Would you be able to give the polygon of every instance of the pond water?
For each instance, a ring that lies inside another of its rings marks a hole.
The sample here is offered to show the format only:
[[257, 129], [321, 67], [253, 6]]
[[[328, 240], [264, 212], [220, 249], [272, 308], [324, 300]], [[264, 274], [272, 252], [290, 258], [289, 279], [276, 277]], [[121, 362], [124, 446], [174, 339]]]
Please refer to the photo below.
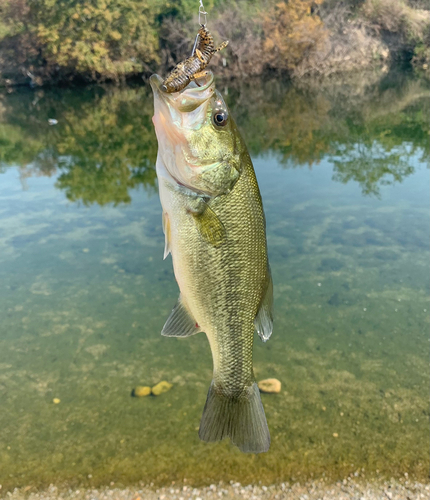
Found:
[[[273, 336], [265, 345], [256, 337], [254, 354], [256, 378], [277, 377], [282, 383], [282, 393], [262, 396], [273, 441], [268, 454], [243, 455], [227, 441], [208, 445], [199, 441], [197, 431], [211, 378], [212, 358], [204, 333], [188, 339], [161, 338], [160, 331], [178, 295], [170, 258], [162, 260], [164, 241], [154, 167], [157, 146], [152, 126], [152, 96], [146, 87], [19, 91], [0, 95], [0, 482], [5, 490], [16, 486], [57, 484], [84, 485], [126, 485], [141, 481], [159, 484], [185, 480], [194, 485], [233, 480], [248, 483], [302, 480], [324, 476], [333, 480], [353, 474], [368, 478], [404, 475], [425, 481], [429, 465], [428, 355], [429, 347], [429, 148], [430, 84], [405, 75], [367, 76], [346, 81], [283, 87], [278, 80], [221, 86], [252, 154], [266, 213], [269, 252], [275, 290], [275, 319]], [[132, 398], [131, 391], [137, 385], [153, 385], [163, 379], [173, 383], [173, 389], [158, 397]]]

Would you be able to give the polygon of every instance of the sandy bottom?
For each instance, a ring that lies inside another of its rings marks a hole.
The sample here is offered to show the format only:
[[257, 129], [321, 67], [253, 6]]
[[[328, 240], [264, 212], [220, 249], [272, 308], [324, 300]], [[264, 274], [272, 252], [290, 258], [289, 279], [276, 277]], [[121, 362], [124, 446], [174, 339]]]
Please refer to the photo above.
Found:
[[401, 481], [394, 480], [377, 483], [358, 482], [350, 479], [344, 481], [330, 484], [320, 481], [315, 481], [302, 484], [297, 483], [293, 484], [285, 483], [270, 486], [254, 485], [243, 486], [239, 483], [211, 485], [207, 487], [199, 488], [183, 485], [179, 486], [174, 484], [170, 486], [157, 489], [149, 486], [121, 489], [113, 487], [101, 489], [63, 490], [53, 486], [43, 491], [33, 492], [28, 488], [16, 489], [12, 492], [7, 492], [5, 497], [14, 500], [60, 500], [168, 500], [172, 499], [181, 500], [191, 499], [196, 500], [216, 499], [220, 498], [231, 499], [247, 499], [254, 500], [258, 499], [307, 500], [409, 500], [428, 499], [430, 495], [430, 485], [407, 480]]

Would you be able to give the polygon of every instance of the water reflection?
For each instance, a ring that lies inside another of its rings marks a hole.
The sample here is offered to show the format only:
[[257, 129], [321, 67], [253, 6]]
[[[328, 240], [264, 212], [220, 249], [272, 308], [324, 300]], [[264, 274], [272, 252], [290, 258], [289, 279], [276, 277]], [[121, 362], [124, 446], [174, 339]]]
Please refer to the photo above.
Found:
[[[99, 89], [60, 93], [40, 91], [35, 94], [26, 93], [9, 96], [4, 100], [3, 119], [5, 123], [0, 130], [0, 160], [2, 165], [19, 165], [22, 179], [32, 175], [49, 175], [58, 171], [57, 187], [64, 190], [68, 199], [72, 201], [81, 201], [85, 204], [130, 203], [129, 190], [141, 184], [152, 190], [155, 185], [155, 172], [153, 168], [156, 154], [156, 143], [152, 128], [152, 104], [144, 88], [133, 89]], [[52, 127], [47, 120], [54, 117], [58, 120], [58, 125]]]
[[[430, 151], [429, 141], [430, 87], [424, 81], [397, 75], [370, 83], [367, 77], [321, 84], [309, 83], [296, 86], [281, 85], [279, 81], [253, 81], [223, 89], [252, 155], [260, 155], [269, 151], [276, 153], [281, 164], [287, 168], [317, 165], [323, 157], [334, 163], [334, 180], [344, 183], [358, 182], [364, 194], [378, 195], [380, 186], [400, 182], [415, 171], [408, 159], [418, 154], [427, 159]], [[64, 190], [68, 199], [86, 204], [130, 203], [129, 189], [141, 185], [150, 190], [155, 189], [155, 163], [157, 144], [151, 121], [152, 113], [152, 97], [147, 87], [116, 89], [107, 87], [80, 90], [20, 92], [0, 97], [0, 170], [9, 165], [19, 166], [22, 183], [29, 176], [58, 174], [57, 187]], [[49, 126], [48, 118], [58, 119], [58, 126]]]

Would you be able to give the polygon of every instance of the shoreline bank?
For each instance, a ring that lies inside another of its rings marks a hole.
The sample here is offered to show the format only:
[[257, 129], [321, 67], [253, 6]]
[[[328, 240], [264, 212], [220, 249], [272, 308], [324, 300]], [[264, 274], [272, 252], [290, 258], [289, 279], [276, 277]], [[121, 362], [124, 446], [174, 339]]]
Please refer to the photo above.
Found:
[[[230, 40], [229, 46], [211, 61], [211, 70], [225, 78], [260, 76], [269, 71], [275, 72], [285, 79], [293, 79], [308, 75], [322, 76], [407, 63], [424, 72], [428, 72], [430, 61], [430, 9], [424, 0], [348, 0], [341, 2], [325, 0], [292, 0], [284, 2], [258, 0], [250, 5], [245, 0], [229, 5], [221, 0], [214, 0], [210, 14], [210, 29], [215, 41]], [[123, 0], [113, 0], [107, 9], [84, 1], [78, 6], [71, 4], [66, 8], [57, 2], [50, 2], [50, 9], [41, 2], [6, 0], [0, 9], [0, 87], [26, 84], [32, 87], [76, 83], [123, 82], [159, 71], [169, 72], [176, 63], [190, 56], [199, 20], [190, 4], [173, 10], [168, 2], [158, 2], [147, 9], [141, 7], [131, 11], [122, 4]]]

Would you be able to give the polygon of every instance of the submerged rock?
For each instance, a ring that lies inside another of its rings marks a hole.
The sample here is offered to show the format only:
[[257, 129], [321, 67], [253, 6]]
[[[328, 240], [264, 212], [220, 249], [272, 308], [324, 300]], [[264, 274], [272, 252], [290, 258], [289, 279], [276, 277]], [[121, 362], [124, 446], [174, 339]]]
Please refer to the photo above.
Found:
[[266, 393], [279, 393], [281, 390], [281, 383], [278, 379], [272, 378], [268, 379], [262, 380], [258, 382], [258, 386], [261, 392]]
[[134, 388], [131, 395], [134, 397], [143, 397], [147, 396], [151, 394], [151, 388], [148, 386], [136, 386], [138, 387]]
[[170, 383], [166, 381], [161, 381], [153, 387], [152, 388], [152, 394], [156, 396], [157, 396], [168, 391], [172, 388], [173, 384]]

